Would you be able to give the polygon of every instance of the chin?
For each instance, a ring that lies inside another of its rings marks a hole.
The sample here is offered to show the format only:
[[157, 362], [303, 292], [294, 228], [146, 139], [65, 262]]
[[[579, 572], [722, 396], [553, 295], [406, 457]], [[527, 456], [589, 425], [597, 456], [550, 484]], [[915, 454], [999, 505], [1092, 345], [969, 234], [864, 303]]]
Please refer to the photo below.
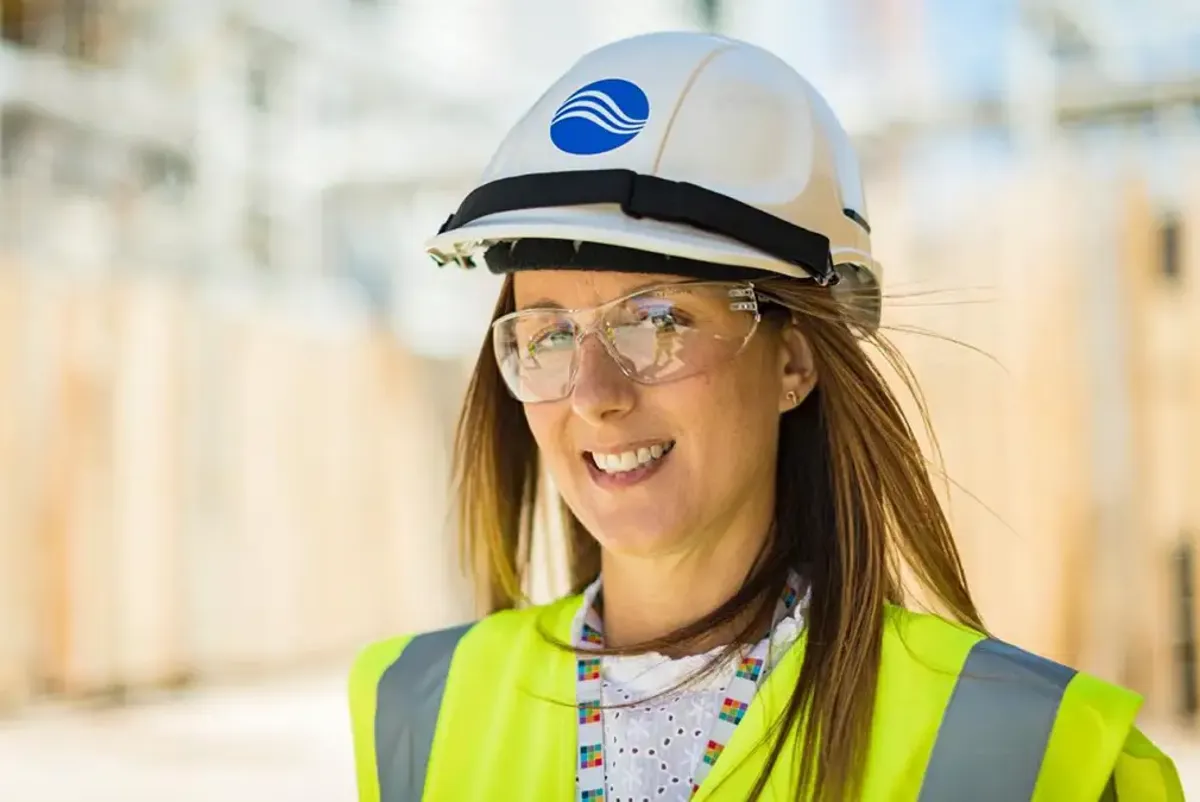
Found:
[[[646, 557], [671, 551], [686, 538], [682, 521], [662, 520], [660, 507], [658, 516], [652, 511], [623, 511], [618, 514], [606, 513], [580, 516], [580, 519], [604, 550], [613, 554], [635, 557]], [[676, 503], [668, 506], [678, 508]]]
[[668, 535], [659, 536], [649, 535], [643, 532], [634, 533], [630, 532], [614, 537], [596, 537], [603, 551], [618, 556], [636, 558], [649, 558], [672, 552], [681, 539]]

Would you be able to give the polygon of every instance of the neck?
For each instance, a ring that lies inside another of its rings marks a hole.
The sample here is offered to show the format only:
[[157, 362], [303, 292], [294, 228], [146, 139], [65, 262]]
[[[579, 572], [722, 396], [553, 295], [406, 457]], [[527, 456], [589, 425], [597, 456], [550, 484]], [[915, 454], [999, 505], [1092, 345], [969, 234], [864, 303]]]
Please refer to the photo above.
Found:
[[[620, 648], [662, 637], [713, 612], [734, 596], [749, 574], [766, 538], [769, 526], [762, 525], [740, 535], [730, 532], [707, 543], [678, 554], [656, 555], [652, 557], [616, 554], [606, 551], [602, 554], [604, 638], [607, 646]], [[668, 650], [673, 657], [702, 652], [729, 643], [745, 621], [736, 620], [677, 650]]]

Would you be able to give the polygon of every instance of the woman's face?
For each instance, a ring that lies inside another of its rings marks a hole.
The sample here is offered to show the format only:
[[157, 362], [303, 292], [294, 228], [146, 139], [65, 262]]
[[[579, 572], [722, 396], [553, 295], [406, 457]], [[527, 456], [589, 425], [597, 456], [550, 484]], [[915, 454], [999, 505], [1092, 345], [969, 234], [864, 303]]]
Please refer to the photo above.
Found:
[[[580, 348], [573, 392], [563, 400], [524, 404], [526, 418], [556, 486], [573, 512], [608, 552], [635, 556], [687, 554], [734, 530], [747, 530], [746, 537], [761, 537], [773, 516], [775, 470], [780, 414], [804, 399], [816, 381], [807, 345], [795, 328], [762, 324], [739, 355], [702, 373], [651, 386], [627, 378], [596, 336], [588, 336]], [[676, 277], [611, 272], [538, 270], [517, 273], [513, 280], [517, 309], [555, 305], [568, 309], [589, 308], [650, 285], [685, 281]]]

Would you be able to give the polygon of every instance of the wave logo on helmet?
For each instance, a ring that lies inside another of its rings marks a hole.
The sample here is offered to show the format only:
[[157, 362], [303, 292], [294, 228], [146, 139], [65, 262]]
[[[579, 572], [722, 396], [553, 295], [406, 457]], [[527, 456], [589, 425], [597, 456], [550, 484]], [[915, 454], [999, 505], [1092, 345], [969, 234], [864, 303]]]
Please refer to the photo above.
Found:
[[632, 140], [647, 124], [649, 117], [649, 100], [644, 91], [634, 83], [623, 79], [609, 78], [590, 83], [575, 91], [557, 109], [551, 121], [550, 137], [554, 145], [562, 151], [575, 155], [595, 155], [613, 150]]

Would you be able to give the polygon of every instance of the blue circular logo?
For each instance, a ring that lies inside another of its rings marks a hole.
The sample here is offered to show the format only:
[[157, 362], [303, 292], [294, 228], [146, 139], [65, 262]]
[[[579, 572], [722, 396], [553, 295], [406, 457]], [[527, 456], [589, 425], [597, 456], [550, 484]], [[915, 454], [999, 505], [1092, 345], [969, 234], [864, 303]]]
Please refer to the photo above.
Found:
[[564, 152], [576, 155], [595, 155], [616, 149], [634, 138], [645, 126], [649, 118], [649, 101], [644, 91], [634, 83], [621, 79], [611, 78], [593, 82], [575, 91], [557, 109], [551, 121], [550, 136], [554, 145]]

